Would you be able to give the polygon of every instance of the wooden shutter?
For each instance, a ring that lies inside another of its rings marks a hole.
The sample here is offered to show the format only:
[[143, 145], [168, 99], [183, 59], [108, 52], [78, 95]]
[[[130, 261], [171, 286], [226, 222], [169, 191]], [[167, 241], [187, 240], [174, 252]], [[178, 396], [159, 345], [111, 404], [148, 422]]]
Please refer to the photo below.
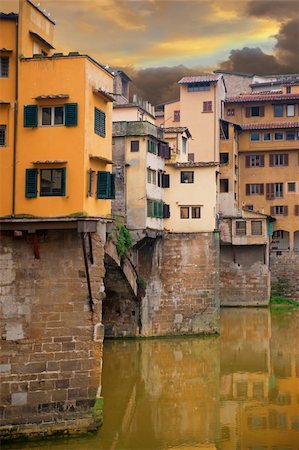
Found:
[[264, 195], [264, 184], [260, 184], [260, 194], [263, 195]]
[[110, 196], [110, 173], [108, 172], [102, 171], [98, 171], [97, 176], [97, 198], [102, 199], [108, 199]]
[[164, 158], [168, 160], [172, 159], [171, 158], [171, 150], [169, 145], [168, 144], [164, 144]]
[[299, 205], [295, 205], [294, 208], [295, 212], [295, 216], [299, 216]]
[[272, 167], [274, 166], [274, 159], [275, 155], [271, 154], [269, 156], [269, 166]]
[[170, 207], [169, 205], [164, 203], [163, 206], [163, 218], [169, 218], [170, 216]]
[[284, 156], [284, 166], [288, 166], [289, 164], [289, 156], [290, 155], [286, 154]]
[[149, 199], [147, 201], [147, 216], [150, 217], [154, 217], [154, 201]]
[[160, 141], [158, 144], [158, 156], [162, 157], [160, 156], [162, 156], [163, 146], [161, 145], [163, 145]]
[[101, 136], [101, 137], [105, 137], [106, 135], [106, 114], [102, 111], [97, 108], [95, 108], [94, 123], [94, 129], [95, 133]]
[[194, 162], [195, 158], [194, 153], [188, 153], [188, 161]]
[[62, 168], [61, 170], [62, 174], [61, 183], [61, 195], [64, 196], [65, 196], [66, 188], [66, 168]]
[[158, 202], [154, 200], [153, 201], [153, 216], [157, 218], [158, 216]]
[[272, 206], [270, 208], [270, 213], [271, 215], [275, 215], [275, 208], [276, 207]]
[[264, 115], [264, 110], [265, 110], [264, 106], [260, 106], [260, 117], [263, 117]]
[[65, 125], [68, 126], [77, 126], [78, 124], [78, 104], [76, 103], [66, 103], [64, 107], [65, 115]]
[[38, 169], [26, 169], [25, 189], [25, 196], [28, 198], [33, 198], [37, 197], [37, 183]]
[[266, 186], [266, 199], [271, 200], [269, 199], [274, 199], [275, 197], [274, 192], [275, 194], [274, 187], [274, 183], [267, 183]]
[[288, 216], [288, 206], [283, 206], [283, 214], [284, 216]]
[[264, 156], [265, 155], [260, 155], [261, 167], [264, 167], [264, 158], [265, 160]]
[[24, 108], [24, 127], [30, 128], [34, 128], [38, 126], [38, 106], [36, 105], [25, 105]]
[[245, 158], [245, 167], [250, 167], [250, 157], [248, 154]]
[[250, 194], [250, 184], [246, 184], [246, 195], [249, 196]]
[[115, 199], [115, 174], [111, 173], [110, 176], [110, 199]]
[[250, 117], [251, 115], [251, 107], [246, 107], [245, 110], [246, 117]]
[[170, 175], [168, 174], [164, 174], [163, 172], [162, 177], [162, 187], [165, 188], [169, 188], [170, 186]]
[[89, 169], [88, 172], [88, 195], [89, 197], [92, 196], [92, 185], [93, 177], [93, 173], [92, 169]]

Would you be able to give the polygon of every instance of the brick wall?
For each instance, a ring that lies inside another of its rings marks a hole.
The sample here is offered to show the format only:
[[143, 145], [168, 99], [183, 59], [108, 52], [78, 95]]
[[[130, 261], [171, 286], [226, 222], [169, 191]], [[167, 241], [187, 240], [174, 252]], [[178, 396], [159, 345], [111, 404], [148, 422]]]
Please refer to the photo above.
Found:
[[269, 303], [270, 291], [270, 274], [268, 266], [264, 262], [265, 255], [264, 252], [264, 246], [221, 246], [220, 255], [220, 302], [221, 306], [239, 306], [266, 305]]
[[272, 293], [299, 300], [299, 252], [281, 252], [281, 255], [277, 254], [277, 252], [270, 252], [271, 285]]
[[102, 362], [102, 347], [101, 326], [96, 327], [98, 340], [94, 340], [95, 325], [101, 321], [101, 300], [103, 289], [104, 263], [104, 249], [98, 233], [92, 233], [94, 265], [89, 267], [94, 304], [94, 313], [89, 308], [81, 238], [76, 230], [45, 231], [39, 235], [40, 259], [34, 259], [32, 242], [30, 236], [23, 233], [23, 237], [15, 240], [11, 232], [1, 232], [1, 303], [2, 307], [1, 332], [1, 407], [2, 421], [1, 434], [5, 437], [17, 437], [28, 434], [37, 434], [74, 433], [94, 429], [100, 424], [99, 402], [96, 398], [100, 382]]
[[142, 335], [168, 335], [206, 333], [219, 332], [219, 297], [218, 293], [219, 281], [219, 238], [217, 233], [179, 233], [175, 234], [167, 233], [161, 239], [149, 240], [140, 246], [138, 253], [138, 271], [147, 282], [146, 294], [142, 302]]

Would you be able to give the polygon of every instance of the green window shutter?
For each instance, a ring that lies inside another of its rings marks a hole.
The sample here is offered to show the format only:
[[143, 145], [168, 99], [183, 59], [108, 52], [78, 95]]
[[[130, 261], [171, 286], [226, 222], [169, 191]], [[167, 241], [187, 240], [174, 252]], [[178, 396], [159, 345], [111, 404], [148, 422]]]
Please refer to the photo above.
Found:
[[106, 135], [106, 114], [102, 111], [97, 108], [95, 108], [94, 125], [94, 129], [95, 133], [103, 137], [107, 136]]
[[61, 188], [61, 195], [64, 196], [65, 196], [66, 190], [66, 168], [62, 168], [61, 171], [62, 171]]
[[88, 172], [88, 194], [87, 194], [89, 197], [92, 196], [92, 177], [93, 179], [92, 175], [93, 175], [92, 169], [89, 169]]
[[78, 124], [78, 104], [76, 103], [67, 103], [64, 105], [65, 119], [65, 125], [68, 126], [77, 126]]
[[158, 202], [154, 200], [153, 203], [154, 203], [153, 208], [153, 215], [156, 219], [158, 216]]
[[110, 174], [110, 197], [111, 199], [115, 199], [115, 174], [111, 173], [113, 174]]
[[163, 218], [163, 202], [159, 202], [158, 205], [158, 216], [159, 218]]
[[38, 106], [36, 105], [24, 105], [24, 127], [33, 128], [34, 128], [38, 126]]
[[108, 172], [102, 171], [98, 171], [97, 176], [97, 198], [102, 199], [106, 199], [110, 198], [110, 173]]
[[149, 199], [147, 201], [147, 216], [150, 217], [154, 217], [154, 201]]
[[150, 152], [150, 140], [147, 140], [147, 151]]
[[26, 169], [25, 189], [25, 196], [28, 198], [33, 198], [37, 197], [37, 183], [38, 169]]

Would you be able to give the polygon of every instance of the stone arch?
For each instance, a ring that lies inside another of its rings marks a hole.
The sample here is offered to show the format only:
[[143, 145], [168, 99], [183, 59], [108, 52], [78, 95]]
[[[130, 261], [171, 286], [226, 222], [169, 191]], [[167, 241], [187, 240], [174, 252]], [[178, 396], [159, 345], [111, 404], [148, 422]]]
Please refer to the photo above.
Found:
[[290, 234], [288, 231], [284, 230], [275, 230], [273, 233], [272, 237], [271, 246], [271, 251], [288, 251], [290, 248]]
[[299, 230], [298, 230], [294, 232], [294, 251], [299, 252]]

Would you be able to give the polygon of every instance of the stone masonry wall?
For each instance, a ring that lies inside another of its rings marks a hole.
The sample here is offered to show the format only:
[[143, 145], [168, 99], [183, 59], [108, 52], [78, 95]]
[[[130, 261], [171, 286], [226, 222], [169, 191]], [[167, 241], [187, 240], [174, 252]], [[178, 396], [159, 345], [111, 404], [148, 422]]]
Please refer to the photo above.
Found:
[[153, 335], [173, 335], [207, 333], [214, 333], [219, 331], [219, 237], [217, 233], [178, 233], [174, 234], [168, 233], [160, 239], [153, 240], [140, 248], [138, 252], [138, 271], [147, 282], [146, 293], [142, 301], [142, 325], [141, 334], [146, 336]]
[[298, 300], [299, 300], [299, 252], [281, 252], [281, 255], [275, 253], [277, 252], [271, 252], [270, 255], [271, 284], [271, 289], [273, 293]]
[[34, 259], [32, 238], [25, 234], [21, 239], [15, 239], [11, 232], [1, 232], [1, 342], [2, 346], [0, 371], [1, 375], [1, 435], [7, 438], [15, 438], [26, 435], [44, 435], [74, 433], [95, 429], [99, 426], [101, 419], [100, 407], [101, 399], [96, 399], [100, 383], [102, 359], [101, 304], [103, 287], [104, 267], [104, 255], [103, 246], [98, 233], [92, 233], [94, 264], [89, 267], [94, 304], [94, 312], [90, 311], [82, 248], [81, 237], [76, 230], [45, 231], [38, 235], [40, 259]]
[[221, 306], [241, 306], [268, 305], [270, 296], [270, 274], [268, 266], [264, 262], [264, 246], [221, 246], [220, 255], [220, 302]]

